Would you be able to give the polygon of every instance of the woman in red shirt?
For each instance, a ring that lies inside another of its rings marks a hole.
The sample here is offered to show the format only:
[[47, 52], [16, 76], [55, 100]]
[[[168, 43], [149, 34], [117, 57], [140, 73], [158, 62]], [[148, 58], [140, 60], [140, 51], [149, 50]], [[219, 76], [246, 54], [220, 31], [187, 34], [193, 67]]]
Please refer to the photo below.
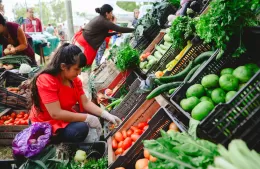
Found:
[[[101, 129], [100, 123], [97, 117], [101, 117], [115, 124], [120, 123], [120, 119], [97, 106], [88, 99], [84, 93], [81, 80], [77, 76], [81, 73], [81, 68], [86, 65], [86, 58], [79, 47], [71, 44], [65, 43], [58, 49], [53, 58], [46, 68], [35, 77], [32, 82], [32, 107], [30, 111], [30, 120], [33, 122], [47, 122], [51, 124], [53, 133], [55, 135], [61, 140], [65, 142], [79, 142], [84, 141], [88, 134], [88, 127]], [[92, 115], [85, 113], [78, 113], [73, 108], [78, 102], [81, 112], [85, 111], [94, 115]]]

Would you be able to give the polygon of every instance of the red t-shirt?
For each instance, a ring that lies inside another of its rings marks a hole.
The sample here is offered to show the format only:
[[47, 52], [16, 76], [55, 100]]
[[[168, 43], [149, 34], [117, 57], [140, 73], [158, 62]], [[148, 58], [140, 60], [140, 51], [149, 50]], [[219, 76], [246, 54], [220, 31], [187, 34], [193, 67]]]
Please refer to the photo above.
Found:
[[[32, 20], [28, 18], [27, 19], [27, 23], [25, 23], [25, 28], [27, 28], [23, 31], [28, 32], [42, 32], [42, 25], [40, 19], [36, 18], [35, 18]], [[35, 24], [35, 29], [34, 26], [33, 22], [35, 22], [36, 26]]]
[[53, 132], [55, 133], [57, 129], [62, 128], [64, 128], [70, 123], [59, 120], [55, 120], [51, 117], [44, 104], [52, 103], [58, 101], [60, 102], [61, 109], [74, 112], [73, 107], [76, 103], [80, 103], [80, 96], [84, 94], [84, 93], [81, 80], [79, 78], [75, 78], [72, 83], [74, 87], [71, 87], [63, 85], [60, 76], [54, 76], [47, 74], [43, 74], [38, 77], [36, 84], [38, 89], [38, 93], [40, 98], [40, 105], [42, 112], [38, 112], [34, 106], [33, 105], [30, 111], [30, 118], [32, 122], [49, 122], [52, 126]]

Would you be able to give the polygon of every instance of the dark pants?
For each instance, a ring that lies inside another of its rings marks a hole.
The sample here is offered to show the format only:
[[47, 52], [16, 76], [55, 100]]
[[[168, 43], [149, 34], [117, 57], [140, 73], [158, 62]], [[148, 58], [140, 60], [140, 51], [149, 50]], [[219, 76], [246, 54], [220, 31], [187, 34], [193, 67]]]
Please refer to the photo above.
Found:
[[55, 136], [54, 137], [55, 142], [69, 142], [73, 143], [78, 142], [83, 142], [87, 136], [89, 131], [89, 128], [87, 123], [83, 122], [73, 122], [69, 124], [64, 128], [63, 129], [59, 129], [56, 131], [57, 135]]

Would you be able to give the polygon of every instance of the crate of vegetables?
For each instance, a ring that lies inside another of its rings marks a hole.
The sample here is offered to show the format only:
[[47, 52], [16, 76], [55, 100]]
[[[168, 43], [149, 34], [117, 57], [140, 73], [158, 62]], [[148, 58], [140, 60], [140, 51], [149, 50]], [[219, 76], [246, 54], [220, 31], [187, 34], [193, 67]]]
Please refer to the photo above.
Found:
[[[145, 100], [146, 96], [146, 94], [143, 94], [136, 91], [141, 83], [141, 79], [137, 78], [134, 83], [130, 86], [130, 90], [127, 94], [123, 99], [120, 104], [110, 111], [111, 114], [115, 115], [121, 119], [122, 121], [121, 126], [125, 123], [130, 116], [134, 113]], [[104, 130], [104, 134], [105, 138], [107, 138], [115, 132], [115, 127], [113, 124], [106, 122], [105, 121]]]
[[[129, 88], [137, 78], [140, 78], [137, 73], [131, 70], [126, 70], [128, 71], [122, 72], [119, 74], [118, 75], [107, 88], [101, 89], [97, 94], [98, 103], [100, 103], [104, 106], [106, 106], [110, 110], [120, 103], [125, 95], [129, 92]], [[118, 104], [112, 104], [116, 99], [117, 101]]]
[[27, 81], [27, 79], [17, 74], [13, 73], [9, 71], [5, 71], [0, 77], [0, 103], [9, 107], [16, 109], [26, 109], [27, 107], [27, 93], [29, 93], [29, 81]]
[[224, 55], [220, 60], [216, 60], [216, 55], [213, 55], [207, 62], [203, 68], [199, 71], [194, 79], [188, 83], [185, 84], [176, 91], [171, 98], [172, 103], [189, 118], [193, 118], [200, 121], [199, 130], [198, 130], [201, 135], [215, 142], [227, 145], [231, 139], [238, 138], [242, 138], [246, 140], [252, 139], [250, 143], [259, 142], [260, 135], [256, 126], [260, 126], [259, 108], [260, 110], [260, 74], [259, 67], [260, 63], [258, 58], [251, 57], [246, 54], [238, 58], [234, 58], [229, 55]]
[[160, 135], [160, 130], [173, 130], [178, 131], [177, 127], [172, 121], [168, 114], [168, 113], [165, 109], [160, 107], [156, 101], [153, 101], [152, 105], [147, 109], [137, 111], [133, 115], [112, 137], [108, 139], [108, 146], [109, 168], [113, 169], [119, 167], [134, 168], [135, 164], [137, 160], [143, 157], [143, 145], [142, 140], [149, 140], [158, 138]]
[[1, 115], [0, 118], [0, 145], [11, 145], [12, 141], [19, 132], [28, 127], [28, 119], [29, 115], [26, 111], [22, 110], [13, 110], [9, 108], [8, 108], [0, 114]]
[[160, 40], [157, 44], [153, 44], [154, 48], [150, 48], [150, 51], [145, 51], [140, 57], [140, 62], [139, 66], [142, 74], [147, 75], [152, 72], [157, 70], [170, 58], [171, 60], [174, 56], [176, 52], [172, 47], [172, 41], [170, 37], [169, 36], [169, 29], [167, 29], [165, 34], [161, 41]]
[[194, 45], [193, 46], [191, 42], [188, 42], [186, 47], [171, 61], [166, 65], [166, 69], [163, 71], [159, 71], [155, 73], [156, 77], [155, 84], [158, 86], [147, 96], [147, 100], [155, 97], [161, 94], [167, 99], [169, 99], [171, 94], [184, 82], [185, 83], [188, 81], [193, 79], [198, 71], [200, 70], [209, 58], [217, 53], [217, 51], [210, 51], [210, 46], [206, 44], [201, 43]]

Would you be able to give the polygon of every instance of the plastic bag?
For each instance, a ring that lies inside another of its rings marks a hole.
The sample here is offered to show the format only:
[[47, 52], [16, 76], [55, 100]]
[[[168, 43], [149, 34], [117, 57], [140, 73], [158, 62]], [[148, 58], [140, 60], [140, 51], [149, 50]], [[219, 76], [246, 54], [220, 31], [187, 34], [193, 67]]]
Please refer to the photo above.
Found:
[[23, 156], [28, 158], [33, 156], [39, 154], [49, 142], [52, 134], [52, 128], [50, 124], [48, 123], [34, 123], [29, 127], [18, 133], [14, 139], [12, 144], [13, 154], [16, 156]]

